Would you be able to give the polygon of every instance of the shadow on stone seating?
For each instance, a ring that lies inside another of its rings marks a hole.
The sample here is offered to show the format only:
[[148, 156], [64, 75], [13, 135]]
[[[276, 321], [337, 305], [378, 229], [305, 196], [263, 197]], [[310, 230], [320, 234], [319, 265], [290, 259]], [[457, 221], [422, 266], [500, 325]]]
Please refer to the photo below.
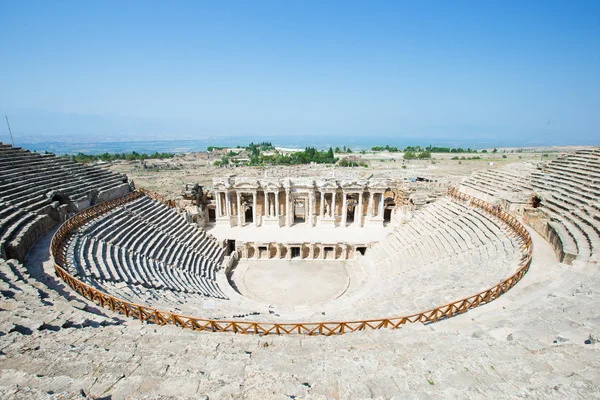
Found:
[[[56, 293], [70, 303], [74, 303], [73, 306], [83, 311], [107, 318], [112, 319], [120, 325], [126, 321], [117, 317], [111, 317], [98, 308], [92, 303], [86, 300], [68, 287], [64, 282], [54, 275], [54, 268], [51, 260], [50, 251], [50, 243], [54, 232], [58, 229], [59, 225], [57, 225], [38, 240], [29, 251], [26, 257], [23, 265], [25, 269], [29, 274], [31, 278], [39, 282]], [[48, 294], [40, 291], [41, 298], [49, 297]], [[89, 326], [94, 327], [95, 322], [90, 321], [90, 324], [83, 326]], [[47, 271], [43, 268], [45, 263]]]

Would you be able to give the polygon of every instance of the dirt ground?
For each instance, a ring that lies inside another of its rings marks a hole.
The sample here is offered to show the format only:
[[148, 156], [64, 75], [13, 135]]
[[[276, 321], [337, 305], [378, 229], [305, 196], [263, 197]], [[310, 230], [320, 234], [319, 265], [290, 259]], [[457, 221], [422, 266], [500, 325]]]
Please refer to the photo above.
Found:
[[[179, 196], [185, 183], [197, 183], [207, 188], [211, 187], [213, 177], [237, 176], [280, 177], [334, 176], [341, 178], [351, 176], [364, 179], [374, 177], [403, 178], [409, 176], [424, 176], [434, 179], [447, 179], [456, 183], [476, 170], [488, 168], [500, 168], [510, 164], [518, 168], [518, 163], [538, 163], [546, 153], [545, 161], [554, 159], [562, 153], [576, 151], [579, 147], [562, 147], [542, 152], [529, 150], [518, 153], [516, 148], [498, 149], [497, 153], [458, 154], [454, 153], [433, 153], [431, 160], [403, 160], [403, 153], [371, 152], [365, 154], [353, 153], [352, 157], [357, 157], [368, 163], [369, 167], [342, 167], [322, 164], [285, 166], [262, 166], [258, 167], [242, 166], [214, 167], [213, 162], [221, 158], [221, 154], [216, 153], [200, 152], [178, 155], [171, 159], [138, 161], [118, 161], [107, 167], [113, 171], [126, 174], [135, 182], [136, 186], [148, 189], [172, 198]], [[479, 156], [482, 160], [452, 160], [453, 157], [472, 157]], [[342, 159], [347, 154], [335, 154]]]

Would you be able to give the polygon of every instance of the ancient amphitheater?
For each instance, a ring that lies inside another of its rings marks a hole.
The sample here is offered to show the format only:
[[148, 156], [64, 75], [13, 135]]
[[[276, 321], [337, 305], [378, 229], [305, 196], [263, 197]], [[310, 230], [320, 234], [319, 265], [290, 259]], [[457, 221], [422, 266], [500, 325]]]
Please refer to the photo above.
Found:
[[567, 153], [550, 162], [526, 163], [504, 168], [479, 170], [454, 187], [419, 178], [410, 180], [399, 170], [397, 178], [344, 174], [310, 177], [218, 176], [210, 188], [191, 184], [183, 194], [183, 203], [137, 188], [126, 175], [0, 144], [0, 395], [4, 398], [349, 398], [600, 398], [600, 148]]

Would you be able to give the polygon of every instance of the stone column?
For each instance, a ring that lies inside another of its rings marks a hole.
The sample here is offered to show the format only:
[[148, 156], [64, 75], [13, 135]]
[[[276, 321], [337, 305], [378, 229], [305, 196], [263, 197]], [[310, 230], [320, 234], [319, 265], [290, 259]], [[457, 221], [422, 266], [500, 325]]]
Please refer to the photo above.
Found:
[[287, 245], [285, 246], [286, 248], [286, 257], [284, 257], [288, 260], [292, 259], [291, 258], [291, 247]]
[[237, 210], [238, 226], [242, 227], [242, 219], [241, 200], [241, 195], [239, 191], [236, 191], [237, 203], [236, 202]]
[[380, 200], [378, 213], [378, 217], [383, 218], [384, 200], [384, 193], [380, 193]]
[[219, 217], [221, 216], [221, 204], [220, 192], [216, 192], [215, 194], [216, 204], [216, 216]]
[[270, 216], [269, 213], [270, 212], [269, 207], [269, 200], [268, 193], [269, 192], [263, 191], [264, 195], [264, 216], [266, 217]]
[[309, 259], [314, 259], [314, 251], [315, 245], [314, 243], [310, 243], [309, 255]]
[[341, 259], [346, 260], [347, 260], [348, 256], [348, 250], [347, 245], [343, 244], [342, 247]]
[[286, 196], [286, 212], [285, 217], [286, 223], [286, 227], [290, 227], [291, 226], [290, 217], [291, 212], [290, 209], [291, 209], [290, 204], [290, 193], [289, 189], [286, 188], [286, 192], [285, 190]]
[[308, 200], [307, 222], [309, 226], [309, 227], [313, 227], [313, 204], [314, 198], [313, 200], [314, 195], [311, 191], [308, 194]]
[[347, 219], [347, 195], [344, 191], [342, 195], [343, 196], [342, 215], [341, 213], [342, 221], [341, 223], [342, 227], [346, 227]]
[[371, 192], [368, 194], [370, 195], [368, 205], [367, 217], [372, 217], [373, 215], [373, 206], [374, 194], [375, 193]]
[[227, 216], [231, 216], [231, 208], [230, 197], [230, 193], [228, 190], [225, 194], [226, 204], [226, 210]]
[[257, 223], [257, 192], [255, 191], [251, 194], [253, 194], [253, 209], [252, 207], [253, 215], [253, 222], [254, 226], [258, 226]]
[[275, 217], [279, 217], [280, 213], [279, 204], [279, 190], [275, 192]]
[[334, 191], [332, 195], [331, 213], [331, 217], [334, 218], [335, 218], [335, 210], [336, 206], [335, 201], [336, 194]]
[[280, 245], [276, 243], [275, 245], [276, 247], [276, 257], [277, 259], [281, 259], [281, 247]]
[[324, 216], [324, 211], [325, 197], [324, 192], [321, 192], [321, 196], [320, 211], [320, 218], [322, 219]]
[[361, 227], [362, 227], [363, 209], [363, 192], [361, 192], [359, 193], [358, 212], [358, 226]]

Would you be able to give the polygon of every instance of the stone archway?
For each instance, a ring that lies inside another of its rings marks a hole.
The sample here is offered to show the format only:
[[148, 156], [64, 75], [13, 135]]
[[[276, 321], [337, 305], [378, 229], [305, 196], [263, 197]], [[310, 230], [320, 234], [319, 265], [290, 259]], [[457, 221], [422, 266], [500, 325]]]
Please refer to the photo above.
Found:
[[389, 189], [383, 193], [384, 201], [383, 220], [384, 224], [391, 222], [393, 212], [396, 206], [396, 201], [397, 195], [393, 190]]
[[530, 195], [529, 202], [530, 207], [535, 208], [536, 208], [540, 207], [542, 200], [542, 199], [538, 194], [534, 193], [533, 193]]
[[47, 197], [52, 201], [58, 201], [61, 205], [64, 204], [69, 204], [70, 202], [68, 196], [61, 192], [57, 190], [53, 190], [49, 192], [48, 191]]

